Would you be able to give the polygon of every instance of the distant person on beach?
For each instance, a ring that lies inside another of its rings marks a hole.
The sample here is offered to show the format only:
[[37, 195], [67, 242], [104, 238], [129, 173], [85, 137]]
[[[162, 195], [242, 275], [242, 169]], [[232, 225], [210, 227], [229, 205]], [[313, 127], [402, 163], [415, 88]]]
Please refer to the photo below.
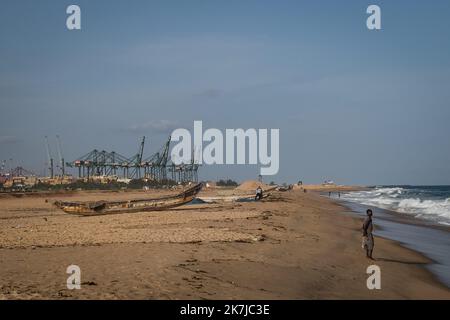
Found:
[[372, 254], [374, 246], [374, 238], [372, 233], [373, 231], [373, 225], [372, 216], [373, 214], [371, 209], [367, 209], [366, 213], [367, 215], [366, 219], [365, 219], [363, 224], [362, 231], [363, 235], [362, 246], [366, 251], [366, 257], [373, 260]]
[[262, 199], [263, 195], [263, 191], [261, 187], [259, 185], [256, 190], [255, 201], [260, 200]]

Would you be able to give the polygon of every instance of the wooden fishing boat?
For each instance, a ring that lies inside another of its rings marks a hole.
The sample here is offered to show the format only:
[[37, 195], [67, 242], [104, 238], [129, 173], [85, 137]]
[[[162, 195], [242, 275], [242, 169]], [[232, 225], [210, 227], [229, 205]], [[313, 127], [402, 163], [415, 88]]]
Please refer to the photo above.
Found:
[[[200, 200], [207, 203], [219, 203], [238, 202], [242, 202], [251, 201], [255, 199], [255, 195], [233, 195], [231, 196], [220, 196], [210, 197], [206, 196], [198, 197], [196, 198]], [[266, 198], [270, 195], [269, 193], [265, 193], [262, 198]]]
[[67, 213], [89, 216], [123, 213], [164, 210], [180, 206], [192, 201], [202, 188], [202, 184], [199, 183], [175, 195], [171, 195], [157, 198], [125, 200], [121, 201], [106, 201], [84, 202], [75, 202], [55, 201], [53, 204]]

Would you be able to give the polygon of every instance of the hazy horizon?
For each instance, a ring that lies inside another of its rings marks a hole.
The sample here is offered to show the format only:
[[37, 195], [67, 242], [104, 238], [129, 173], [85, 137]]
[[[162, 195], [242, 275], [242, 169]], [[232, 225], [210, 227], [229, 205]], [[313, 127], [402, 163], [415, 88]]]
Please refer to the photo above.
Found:
[[[130, 157], [136, 153], [142, 136], [147, 136], [144, 158], [157, 151], [174, 128], [192, 129], [194, 120], [202, 120], [205, 128], [276, 128], [280, 129], [280, 169], [277, 175], [264, 177], [264, 181], [319, 183], [329, 178], [339, 184], [376, 185], [450, 185], [450, 87], [449, 2], [404, 1], [316, 1], [231, 1], [221, 2], [199, 1], [113, 1], [7, 1], [2, 2], [0, 17], [0, 162], [12, 158], [15, 166], [20, 165], [40, 175], [45, 172], [47, 157], [43, 136], [48, 136], [56, 159], [55, 136], [60, 135], [65, 159], [70, 162], [94, 149], [114, 151]], [[258, 178], [259, 166], [201, 166], [199, 173], [200, 180], [232, 179], [239, 181]], [[66, 7], [71, 4], [80, 5], [82, 14], [82, 30], [69, 32], [66, 27]], [[366, 8], [372, 3], [380, 6], [382, 11], [382, 31], [369, 31], [366, 27]]]

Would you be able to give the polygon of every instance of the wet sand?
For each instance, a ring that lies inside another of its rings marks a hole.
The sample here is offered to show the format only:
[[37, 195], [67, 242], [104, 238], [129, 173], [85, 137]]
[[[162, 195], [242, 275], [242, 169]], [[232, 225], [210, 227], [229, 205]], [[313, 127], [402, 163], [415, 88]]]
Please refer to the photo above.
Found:
[[364, 217], [367, 209], [369, 208], [373, 210], [376, 227], [374, 231], [375, 235], [396, 241], [401, 243], [403, 247], [409, 248], [418, 252], [431, 259], [432, 263], [427, 265], [426, 268], [431, 271], [436, 277], [450, 289], [450, 227], [433, 223], [430, 221], [409, 216], [409, 215], [374, 207], [343, 201], [339, 202], [351, 210], [351, 214], [359, 215]]
[[[423, 267], [431, 261], [416, 252], [402, 247], [395, 242], [376, 237], [375, 262], [367, 260], [361, 247], [360, 230], [361, 218], [344, 214], [347, 209], [328, 199], [311, 192], [273, 192], [271, 197], [261, 202], [248, 202], [229, 204], [187, 205], [170, 211], [124, 214], [93, 217], [82, 217], [66, 214], [51, 206], [43, 197], [0, 198], [0, 299], [396, 299], [450, 299], [450, 291]], [[91, 192], [72, 195], [73, 200], [140, 198], [143, 192], [113, 193], [99, 193]], [[73, 263], [81, 268], [81, 290], [69, 290], [66, 286], [66, 268]], [[366, 269], [371, 263], [381, 267], [382, 290], [368, 290]], [[209, 190], [203, 193], [207, 196], [214, 196], [217, 192]]]

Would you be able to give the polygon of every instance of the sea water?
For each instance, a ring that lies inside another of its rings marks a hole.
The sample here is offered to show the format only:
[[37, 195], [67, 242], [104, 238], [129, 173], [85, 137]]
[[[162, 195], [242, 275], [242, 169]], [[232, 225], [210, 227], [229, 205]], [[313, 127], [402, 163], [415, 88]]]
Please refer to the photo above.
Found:
[[443, 225], [450, 225], [450, 186], [377, 186], [365, 191], [361, 191], [345, 193], [341, 195], [341, 199], [352, 202], [398, 212], [404, 214], [409, 215], [432, 222]]
[[[375, 235], [394, 240], [399, 242], [404, 246], [419, 252], [431, 259], [432, 263], [425, 266], [432, 272], [450, 289], [450, 233], [447, 228], [450, 224], [450, 186], [377, 186], [364, 191], [341, 193], [339, 199], [355, 213], [362, 217], [366, 217], [365, 210], [370, 207], [374, 212]], [[392, 214], [396, 212], [405, 217], [417, 218], [427, 223], [422, 224], [406, 223], [404, 219], [398, 219]], [[396, 261], [389, 259], [394, 263], [414, 263], [414, 261]], [[429, 225], [441, 225], [443, 228], [434, 228]], [[338, 197], [338, 194], [333, 194], [333, 197]]]

